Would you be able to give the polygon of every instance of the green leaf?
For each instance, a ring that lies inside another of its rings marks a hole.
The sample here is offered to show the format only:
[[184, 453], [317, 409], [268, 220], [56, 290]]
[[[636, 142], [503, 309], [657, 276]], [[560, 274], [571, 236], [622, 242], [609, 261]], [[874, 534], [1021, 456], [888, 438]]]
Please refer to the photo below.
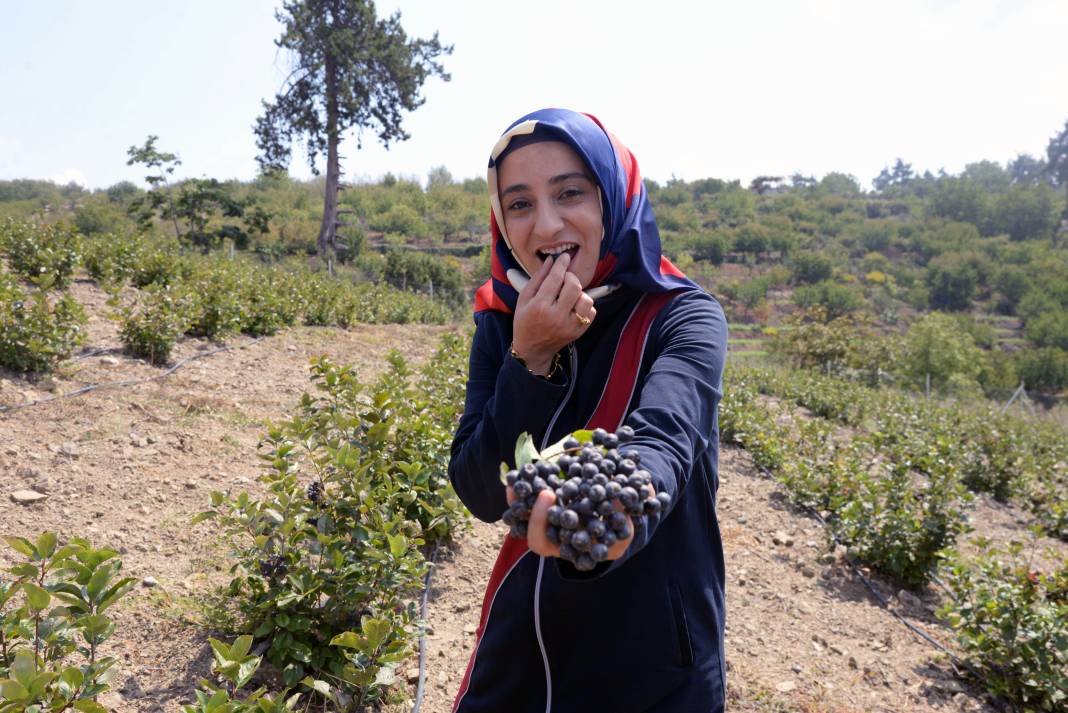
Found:
[[94, 701], [87, 699], [79, 699], [72, 704], [75, 709], [84, 713], [108, 713], [107, 709]]
[[240, 663], [235, 681], [236, 688], [242, 688], [253, 676], [256, 672], [261, 662], [261, 657], [247, 657]]
[[4, 537], [5, 542], [12, 548], [21, 554], [39, 559], [36, 548], [30, 541], [22, 537]]
[[515, 467], [518, 468], [525, 464], [532, 463], [539, 459], [539, 454], [534, 444], [532, 436], [528, 432], [523, 432], [518, 439], [515, 450]]
[[215, 518], [218, 514], [216, 511], [205, 511], [200, 513], [199, 513], [192, 518], [191, 523], [193, 525], [199, 524], [199, 523], [209, 519]]
[[317, 692], [325, 698], [329, 699], [331, 694], [331, 688], [328, 682], [321, 680], [314, 679], [310, 677], [306, 677], [300, 682], [305, 686]]
[[382, 619], [375, 619], [368, 617], [364, 617], [361, 622], [362, 633], [367, 640], [369, 648], [373, 651], [377, 649], [386, 639], [389, 635], [391, 630], [390, 622]]
[[361, 641], [359, 636], [350, 630], [334, 636], [330, 641], [330, 645], [356, 649], [361, 648]]
[[105, 589], [113, 573], [112, 566], [98, 566], [91, 576], [87, 585], [87, 592], [91, 601], [95, 603], [99, 601], [101, 592]]
[[387, 535], [391, 554], [396, 558], [400, 558], [404, 554], [407, 549], [407, 539], [402, 535]]
[[36, 547], [38, 554], [42, 559], [48, 559], [55, 553], [57, 542], [57, 537], [56, 533], [49, 531], [44, 531], [38, 537]]
[[0, 699], [16, 702], [29, 698], [29, 692], [22, 684], [15, 680], [10, 679], [0, 680]]
[[253, 637], [247, 634], [238, 637], [231, 646], [230, 651], [230, 657], [235, 660], [247, 656], [253, 642]]
[[44, 589], [30, 582], [27, 582], [22, 585], [23, 590], [26, 594], [27, 600], [31, 610], [35, 612], [39, 612], [47, 608], [51, 600], [51, 595]]
[[14, 662], [11, 664], [10, 673], [17, 682], [27, 689], [31, 686], [36, 673], [35, 656], [31, 651], [25, 650], [21, 650], [16, 653]]

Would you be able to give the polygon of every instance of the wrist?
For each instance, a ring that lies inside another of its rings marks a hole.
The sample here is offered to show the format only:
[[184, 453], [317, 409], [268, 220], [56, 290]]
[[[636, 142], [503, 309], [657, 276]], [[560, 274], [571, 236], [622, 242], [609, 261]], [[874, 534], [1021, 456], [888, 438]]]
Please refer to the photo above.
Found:
[[510, 351], [512, 357], [516, 359], [519, 363], [531, 373], [537, 376], [548, 379], [554, 375], [559, 366], [559, 352], [546, 356], [530, 354], [525, 354], [517, 350], [513, 341]]

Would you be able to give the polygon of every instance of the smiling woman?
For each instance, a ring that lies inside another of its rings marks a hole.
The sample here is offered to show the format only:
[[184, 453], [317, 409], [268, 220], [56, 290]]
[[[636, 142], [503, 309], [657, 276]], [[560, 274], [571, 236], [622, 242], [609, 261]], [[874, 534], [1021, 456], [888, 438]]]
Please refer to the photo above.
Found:
[[531, 433], [540, 450], [579, 428], [633, 429], [632, 449], [658, 491], [670, 495], [669, 507], [628, 521], [629, 538], [598, 543], [597, 555], [574, 563], [561, 556], [560, 536], [546, 527], [546, 514], [559, 497], [551, 487], [537, 493], [525, 538], [506, 536], [484, 597], [476, 646], [453, 708], [462, 713], [608, 711], [623, 713], [711, 712], [724, 710], [724, 562], [716, 514], [718, 435], [717, 415], [727, 335], [721, 306], [662, 256], [658, 231], [633, 155], [591, 116], [553, 108], [525, 116], [508, 129], [492, 151], [487, 177], [492, 207], [492, 275], [476, 296], [476, 324], [465, 408], [453, 442], [449, 473], [458, 494], [474, 515], [490, 523], [499, 520], [514, 495], [499, 482], [499, 463], [511, 460], [520, 433]]

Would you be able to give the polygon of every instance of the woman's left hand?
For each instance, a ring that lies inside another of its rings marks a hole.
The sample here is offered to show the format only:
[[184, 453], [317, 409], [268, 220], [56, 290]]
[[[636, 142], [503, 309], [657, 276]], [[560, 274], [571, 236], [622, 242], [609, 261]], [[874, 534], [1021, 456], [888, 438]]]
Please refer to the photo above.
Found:
[[[548, 510], [556, 501], [556, 494], [550, 487], [539, 493], [532, 510], [528, 524], [528, 532], [527, 539], [530, 550], [541, 556], [550, 557], [560, 557], [560, 546], [552, 544], [546, 536], [546, 529], [548, 525]], [[609, 550], [606, 560], [610, 561], [618, 559], [625, 553], [633, 538], [634, 529], [633, 522], [628, 514], [628, 523], [631, 536], [625, 539], [618, 540]], [[511, 505], [516, 499], [512, 487], [506, 487], [506, 494], [507, 502]], [[623, 506], [616, 501], [615, 506], [618, 511], [624, 511]]]

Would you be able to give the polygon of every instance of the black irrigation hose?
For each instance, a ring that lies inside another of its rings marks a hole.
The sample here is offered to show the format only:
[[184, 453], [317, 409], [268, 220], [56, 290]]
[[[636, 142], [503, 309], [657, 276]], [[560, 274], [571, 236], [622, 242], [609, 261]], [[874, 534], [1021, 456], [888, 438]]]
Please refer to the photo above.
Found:
[[[247, 347], [257, 343], [266, 338], [262, 335], [243, 345], [225, 346], [188, 357], [178, 362], [161, 374], [141, 379], [133, 379], [87, 385], [74, 391], [28, 403], [14, 406], [6, 406], [0, 405], [0, 414], [11, 412], [38, 405], [58, 400], [72, 398], [105, 387], [121, 387], [134, 385], [162, 379], [170, 375], [186, 363], [224, 351]], [[82, 358], [93, 355], [87, 352], [79, 357]], [[95, 352], [112, 351], [109, 349], [102, 349]]]
[[[413, 713], [419, 713], [425, 690], [426, 664], [426, 636], [425, 631], [420, 635], [419, 652], [419, 675]], [[433, 572], [434, 570], [440, 542], [436, 542], [430, 560], [430, 567], [427, 572], [421, 606], [421, 618], [425, 623], [427, 614], [428, 596], [430, 591]]]
[[[900, 614], [891, 608], [888, 602], [876, 588], [872, 582], [850, 558], [846, 557], [845, 561], [853, 572], [874, 596], [884, 609], [896, 618], [910, 631], [949, 657], [954, 666], [966, 669], [977, 680], [982, 680], [982, 675], [972, 666], [925, 632], [907, 620]], [[847, 547], [847, 543], [842, 542], [820, 513], [813, 508], [802, 503], [798, 503], [801, 509], [817, 520], [831, 536], [836, 545]], [[757, 468], [774, 482], [778, 482], [772, 473], [765, 467], [754, 462]], [[945, 585], [936, 579], [937, 583], [945, 590]], [[1010, 710], [1016, 710], [1013, 706]]]

